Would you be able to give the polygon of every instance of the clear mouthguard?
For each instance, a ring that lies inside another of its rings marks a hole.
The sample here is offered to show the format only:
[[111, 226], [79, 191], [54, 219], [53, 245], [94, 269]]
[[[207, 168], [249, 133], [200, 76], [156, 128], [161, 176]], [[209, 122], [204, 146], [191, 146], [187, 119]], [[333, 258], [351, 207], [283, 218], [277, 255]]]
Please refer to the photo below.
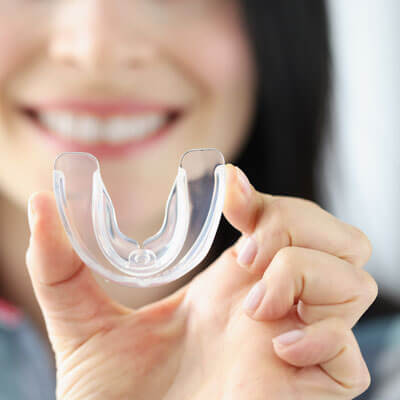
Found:
[[63, 153], [56, 158], [53, 176], [54, 191], [58, 207], [65, 230], [75, 250], [85, 264], [107, 279], [127, 286], [140, 287], [159, 286], [175, 280], [192, 270], [203, 260], [212, 245], [222, 213], [225, 194], [225, 167], [223, 155], [217, 149], [195, 149], [187, 152], [182, 156], [175, 181], [169, 195], [166, 206], [164, 219], [160, 230], [141, 244], [120, 231], [111, 197], [108, 193], [101, 176], [99, 162], [94, 156], [88, 153], [74, 152]]

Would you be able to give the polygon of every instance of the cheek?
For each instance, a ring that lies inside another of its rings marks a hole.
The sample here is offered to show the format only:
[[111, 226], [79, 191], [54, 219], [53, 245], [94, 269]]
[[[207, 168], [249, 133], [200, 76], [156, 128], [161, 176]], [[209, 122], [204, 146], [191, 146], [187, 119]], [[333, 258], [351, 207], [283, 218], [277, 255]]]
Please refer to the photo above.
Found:
[[255, 76], [255, 69], [254, 62], [247, 33], [244, 28], [242, 18], [239, 11], [232, 6], [223, 13], [217, 15], [209, 20], [199, 23], [183, 36], [183, 46], [186, 62], [190, 64], [190, 68], [196, 75], [199, 80], [211, 90], [224, 91], [236, 90], [239, 85], [242, 89], [244, 85], [250, 90]]
[[196, 67], [198, 76], [211, 88], [218, 90], [229, 91], [243, 85], [250, 85], [253, 77], [251, 57], [245, 42], [244, 37], [235, 32], [237, 36], [228, 35], [224, 36], [216, 34], [214, 37], [202, 38], [203, 43], [198, 46], [203, 50], [197, 53], [193, 58], [193, 62]]
[[18, 69], [22, 68], [26, 59], [31, 55], [33, 51], [37, 46], [38, 41], [41, 36], [44, 28], [43, 20], [39, 22], [39, 15], [26, 11], [22, 11], [21, 7], [15, 7], [7, 12], [2, 13], [0, 9], [0, 84], [4, 83], [8, 77]]
[[[248, 129], [253, 113], [256, 89], [256, 69], [248, 37], [237, 21], [221, 21], [211, 26], [201, 28], [197, 37], [192, 37], [191, 49], [187, 49], [186, 58], [192, 76], [202, 90], [204, 100], [203, 115], [207, 124], [203, 128], [207, 133], [207, 145], [218, 148], [223, 152], [227, 161], [234, 161], [248, 138]], [[197, 50], [193, 50], [193, 43], [196, 43]]]
[[38, 180], [46, 182], [45, 187], [49, 187], [50, 181], [47, 174], [45, 179], [33, 177], [32, 172], [42, 170], [51, 171], [50, 165], [42, 168], [44, 157], [38, 162], [37, 156], [25, 141], [21, 140], [21, 136], [14, 134], [19, 128], [13, 124], [12, 95], [11, 86], [14, 80], [27, 65], [41, 46], [47, 28], [46, 24], [49, 18], [43, 18], [43, 14], [33, 10], [26, 4], [27, 10], [23, 9], [20, 1], [15, 0], [14, 6], [10, 5], [6, 11], [0, 0], [0, 193], [14, 199], [24, 206], [30, 192], [34, 191], [36, 187], [41, 187], [45, 185], [37, 186]]
[[6, 77], [15, 67], [17, 65], [20, 58], [21, 50], [21, 46], [20, 33], [19, 28], [9, 24], [4, 26], [0, 17], [0, 83], [4, 81]]

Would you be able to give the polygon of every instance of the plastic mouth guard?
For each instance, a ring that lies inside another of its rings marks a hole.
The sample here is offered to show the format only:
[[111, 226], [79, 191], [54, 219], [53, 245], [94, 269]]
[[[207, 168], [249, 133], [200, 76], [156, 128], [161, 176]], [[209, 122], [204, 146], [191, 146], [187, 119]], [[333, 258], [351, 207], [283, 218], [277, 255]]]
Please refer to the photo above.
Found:
[[62, 153], [56, 159], [53, 174], [54, 190], [58, 208], [66, 232], [75, 250], [85, 264], [107, 279], [126, 286], [139, 287], [159, 286], [175, 280], [192, 270], [203, 260], [212, 245], [222, 213], [225, 194], [225, 162], [222, 154], [217, 149], [195, 149], [187, 152], [181, 157], [177, 175], [166, 204], [164, 220], [160, 229], [156, 234], [146, 239], [141, 245], [135, 240], [124, 235], [119, 229], [113, 204], [101, 177], [99, 162], [94, 156], [88, 153], [74, 152]]

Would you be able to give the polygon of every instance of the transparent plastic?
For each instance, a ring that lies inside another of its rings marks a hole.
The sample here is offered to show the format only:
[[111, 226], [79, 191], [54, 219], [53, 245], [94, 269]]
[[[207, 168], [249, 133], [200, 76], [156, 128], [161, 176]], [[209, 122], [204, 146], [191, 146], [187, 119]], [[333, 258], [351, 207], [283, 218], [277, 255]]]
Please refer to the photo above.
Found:
[[186, 152], [181, 158], [177, 175], [166, 204], [164, 220], [159, 231], [141, 244], [120, 232], [113, 204], [101, 177], [99, 162], [94, 156], [88, 153], [63, 153], [56, 158], [53, 175], [54, 190], [57, 204], [65, 230], [76, 252], [87, 265], [106, 279], [128, 286], [137, 287], [159, 286], [175, 280], [192, 270], [203, 260], [212, 245], [221, 217], [225, 194], [225, 165], [223, 156], [217, 149], [196, 149]]

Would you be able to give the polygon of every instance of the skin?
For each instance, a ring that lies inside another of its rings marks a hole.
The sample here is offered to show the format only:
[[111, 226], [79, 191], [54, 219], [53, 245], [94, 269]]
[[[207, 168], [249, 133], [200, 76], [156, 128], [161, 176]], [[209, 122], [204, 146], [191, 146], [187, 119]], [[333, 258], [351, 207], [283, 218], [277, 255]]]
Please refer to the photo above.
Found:
[[[58, 379], [57, 395], [59, 399], [188, 399], [318, 399], [350, 399], [364, 391], [369, 385], [369, 373], [350, 329], [377, 295], [376, 283], [362, 268], [371, 253], [369, 241], [361, 231], [338, 220], [311, 202], [289, 197], [274, 197], [256, 192], [254, 188], [242, 189], [236, 170], [228, 165], [228, 192], [224, 209], [226, 218], [246, 236], [254, 236], [258, 250], [248, 266], [240, 266], [237, 261], [237, 253], [241, 245], [240, 241], [221, 255], [218, 260], [189, 284], [168, 298], [136, 310], [127, 309], [111, 300], [98, 286], [89, 272], [72, 250], [58, 219], [52, 194], [44, 192], [34, 195], [30, 204], [31, 243], [27, 255], [27, 262], [37, 297], [43, 310], [50, 339], [56, 355]], [[256, 310], [243, 309], [242, 302], [249, 290], [258, 280], [268, 289]], [[305, 335], [294, 344], [282, 344], [282, 334], [299, 328]]]
[[[0, 230], [0, 278], [3, 295], [24, 308], [41, 324], [40, 311], [35, 303], [26, 271], [21, 268], [24, 258], [21, 244], [28, 242], [29, 235], [26, 220], [26, 203], [31, 192], [51, 189], [51, 171], [58, 152], [38, 140], [30, 125], [21, 116], [18, 110], [19, 105], [61, 98], [105, 100], [125, 98], [181, 106], [185, 111], [184, 116], [168, 135], [149, 151], [111, 160], [101, 160], [102, 174], [117, 211], [121, 230], [141, 242], [156, 232], [161, 225], [166, 201], [177, 172], [178, 161], [185, 151], [192, 148], [217, 147], [229, 161], [236, 157], [247, 138], [247, 127], [251, 119], [256, 81], [253, 62], [239, 7], [235, 3], [211, 0], [169, 3], [156, 5], [156, 1], [96, 0], [78, 1], [12, 2], [0, 0], [0, 219], [7, 222]], [[132, 290], [98, 280], [111, 296], [127, 306], [136, 307], [161, 298], [175, 290], [191, 277], [187, 276], [176, 283], [158, 289]]]
[[[30, 193], [40, 190], [30, 201], [31, 239], [26, 259], [30, 275], [57, 363], [57, 393], [59, 399], [120, 398], [167, 399], [203, 398], [234, 399], [280, 398], [285, 399], [350, 399], [368, 387], [369, 375], [350, 329], [376, 296], [376, 285], [370, 276], [360, 268], [368, 259], [371, 249], [367, 238], [357, 229], [337, 220], [314, 204], [298, 199], [274, 197], [241, 187], [234, 168], [228, 166], [228, 190], [224, 212], [229, 222], [247, 238], [250, 234], [257, 244], [257, 255], [249, 266], [239, 265], [237, 256], [243, 240], [222, 254], [214, 264], [177, 292], [183, 281], [155, 290], [139, 291], [118, 287], [93, 277], [73, 252], [60, 225], [52, 196], [48, 192], [55, 151], [36, 139], [31, 127], [18, 112], [18, 105], [65, 96], [99, 99], [116, 99], [125, 97], [163, 102], [184, 107], [185, 115], [169, 135], [149, 152], [102, 162], [102, 171], [122, 222], [135, 228], [134, 237], [142, 241], [158, 228], [180, 155], [191, 147], [218, 147], [228, 160], [233, 160], [245, 143], [254, 105], [256, 78], [250, 47], [237, 3], [214, 0], [158, 3], [151, 1], [99, 0], [43, 2], [0, 1], [0, 238], [0, 278], [3, 296], [25, 308], [40, 325], [40, 311], [33, 299], [24, 264], [23, 244], [28, 242], [25, 205]], [[259, 309], [244, 311], [242, 302], [254, 284], [262, 279], [268, 289]], [[291, 346], [279, 346], [277, 335], [304, 327], [305, 337]], [[135, 181], [135, 196], [123, 191]], [[147, 195], [150, 181], [152, 185], [152, 196]]]

